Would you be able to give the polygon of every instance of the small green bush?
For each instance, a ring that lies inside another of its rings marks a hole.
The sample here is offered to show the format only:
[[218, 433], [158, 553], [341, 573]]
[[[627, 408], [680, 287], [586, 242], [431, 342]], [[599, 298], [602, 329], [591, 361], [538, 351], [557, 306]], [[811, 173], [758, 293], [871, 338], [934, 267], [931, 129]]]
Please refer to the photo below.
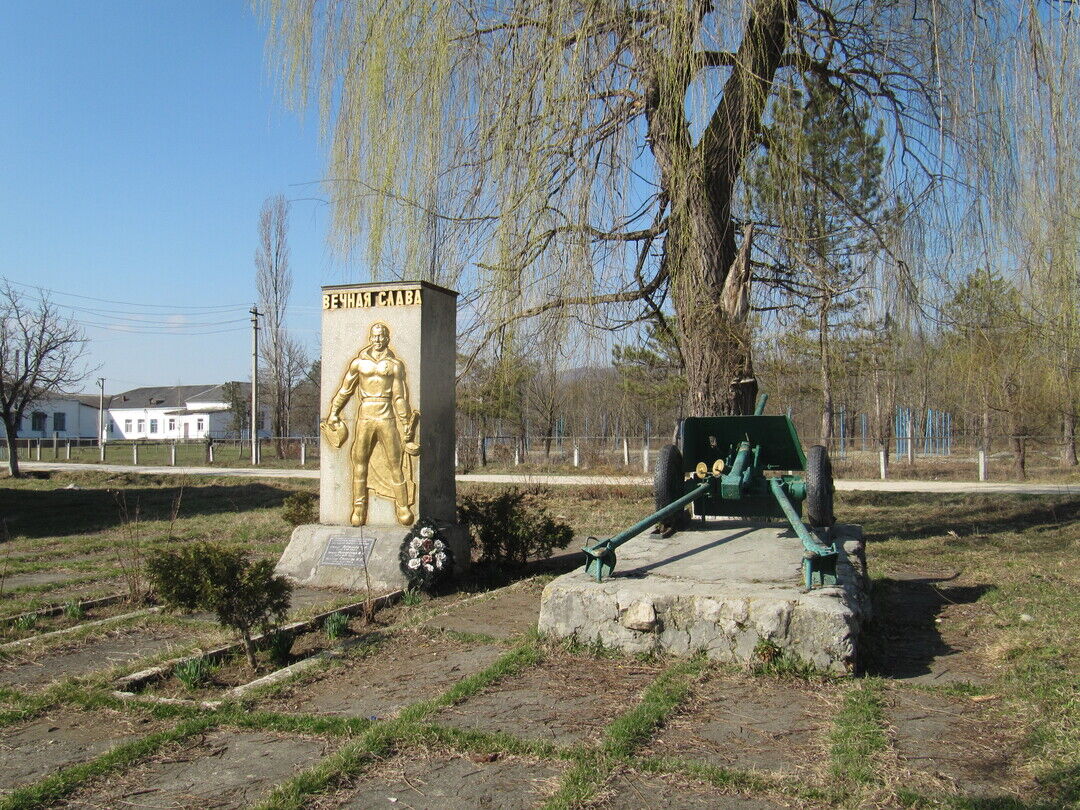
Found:
[[77, 600], [71, 600], [64, 605], [63, 612], [65, 617], [74, 620], [81, 620], [85, 617], [86, 613], [80, 602]]
[[420, 590], [411, 588], [405, 591], [402, 601], [403, 605], [412, 607], [422, 603], [422, 596]]
[[784, 650], [771, 640], [766, 638], [759, 638], [753, 651], [749, 669], [754, 675], [781, 678], [791, 678], [805, 680], [813, 680], [827, 677], [827, 673], [818, 670], [812, 663], [805, 661], [795, 654]]
[[536, 495], [512, 488], [495, 496], [479, 494], [462, 496], [458, 510], [459, 522], [469, 531], [474, 545], [481, 553], [480, 561], [502, 566], [522, 565], [532, 558], [549, 558], [555, 548], [565, 548], [573, 540], [573, 531], [569, 525], [553, 520]]
[[26, 631], [34, 629], [38, 618], [37, 613], [30, 613], [21, 616], [14, 621], [14, 628], [20, 631]]
[[173, 671], [176, 676], [188, 690], [194, 690], [205, 684], [209, 679], [213, 669], [203, 658], [193, 658], [178, 663]]
[[255, 628], [267, 633], [286, 618], [293, 586], [283, 577], [274, 575], [274, 563], [268, 560], [250, 561], [246, 551], [228, 549], [209, 543], [195, 543], [173, 550], [156, 551], [148, 560], [147, 569], [154, 590], [169, 607], [191, 610], [200, 609], [214, 612], [220, 625], [233, 629], [242, 639], [251, 668], [256, 668], [255, 649], [251, 637]]
[[267, 645], [267, 649], [270, 660], [277, 666], [285, 666], [288, 662], [294, 638], [293, 633], [286, 631], [279, 630], [270, 637]]
[[293, 527], [317, 522], [316, 510], [317, 498], [310, 492], [296, 492], [284, 499], [282, 505], [282, 518]]
[[330, 615], [325, 619], [323, 627], [326, 635], [329, 640], [335, 640], [346, 634], [349, 618], [345, 613], [337, 612]]

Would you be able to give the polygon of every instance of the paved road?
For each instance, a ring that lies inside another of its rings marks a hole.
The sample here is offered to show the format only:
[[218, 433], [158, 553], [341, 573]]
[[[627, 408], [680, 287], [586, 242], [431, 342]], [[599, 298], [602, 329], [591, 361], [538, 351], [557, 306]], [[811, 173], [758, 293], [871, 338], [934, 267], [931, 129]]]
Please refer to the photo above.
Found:
[[[902, 480], [883, 480], [836, 480], [836, 489], [845, 490], [926, 493], [997, 493], [1080, 496], [1080, 484], [1032, 484]], [[264, 468], [231, 468], [143, 466], [136, 468], [129, 465], [68, 463], [64, 462], [33, 462], [22, 461], [19, 466], [28, 470], [91, 470], [166, 475], [204, 475], [267, 478], [318, 479], [319, 470]], [[476, 474], [456, 475], [457, 480], [463, 482], [491, 483], [565, 485], [652, 485], [651, 477], [632, 476], [612, 477], [608, 476], [517, 474]]]

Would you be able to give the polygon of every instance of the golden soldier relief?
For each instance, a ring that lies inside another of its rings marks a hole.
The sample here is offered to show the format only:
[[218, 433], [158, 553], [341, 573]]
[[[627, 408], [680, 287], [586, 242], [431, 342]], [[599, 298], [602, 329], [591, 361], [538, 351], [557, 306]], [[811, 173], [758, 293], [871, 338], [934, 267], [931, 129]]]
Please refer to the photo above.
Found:
[[405, 365], [390, 348], [390, 330], [384, 323], [376, 322], [370, 328], [368, 342], [351, 362], [331, 403], [328, 416], [320, 424], [321, 431], [332, 446], [340, 449], [350, 435], [340, 413], [355, 393], [358, 401], [351, 454], [353, 498], [350, 525], [359, 526], [366, 524], [369, 491], [394, 502], [397, 521], [406, 527], [414, 522], [413, 506], [416, 498], [416, 487], [413, 477], [413, 460], [421, 451], [416, 437], [420, 413], [409, 406]]

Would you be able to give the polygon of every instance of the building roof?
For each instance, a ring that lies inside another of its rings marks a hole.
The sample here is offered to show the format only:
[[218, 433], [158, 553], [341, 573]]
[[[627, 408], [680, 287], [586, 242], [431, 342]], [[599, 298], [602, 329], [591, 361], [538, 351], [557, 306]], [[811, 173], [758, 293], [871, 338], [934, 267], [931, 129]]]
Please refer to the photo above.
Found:
[[[115, 395], [111, 399], [110, 407], [119, 409], [128, 408], [145, 408], [152, 407], [183, 408], [187, 402], [226, 402], [225, 387], [228, 383], [213, 385], [197, 385], [137, 388]], [[241, 396], [247, 397], [250, 389], [250, 383], [239, 382]]]
[[195, 396], [189, 397], [187, 402], [228, 402], [226, 387], [235, 383], [239, 388], [239, 393], [242, 398], [247, 399], [250, 395], [250, 383], [244, 382], [237, 382], [233, 383], [227, 382], [212, 387]]
[[[35, 400], [33, 404], [42, 406], [46, 403], [50, 402], [67, 401], [76, 401], [85, 406], [91, 407], [96, 410], [99, 408], [99, 394], [76, 394], [57, 392], [51, 392]], [[106, 397], [105, 400], [106, 407], [108, 407], [110, 397]]]
[[[99, 408], [99, 394], [74, 394], [67, 395], [63, 398], [75, 399], [85, 406], [91, 407], [96, 410]], [[108, 407], [112, 398], [110, 395], [104, 398], [105, 407]]]

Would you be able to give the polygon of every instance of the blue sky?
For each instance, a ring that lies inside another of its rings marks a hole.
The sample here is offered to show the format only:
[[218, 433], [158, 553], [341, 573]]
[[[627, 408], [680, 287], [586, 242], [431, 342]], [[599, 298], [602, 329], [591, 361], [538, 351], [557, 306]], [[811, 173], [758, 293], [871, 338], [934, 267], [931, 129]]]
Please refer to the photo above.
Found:
[[200, 0], [145, 2], [35, 0], [5, 3], [0, 32], [0, 102], [5, 113], [0, 138], [0, 275], [18, 284], [44, 287], [86, 328], [90, 374], [82, 388], [95, 391], [94, 377], [105, 376], [107, 394], [142, 385], [202, 384], [250, 377], [250, 331], [247, 310], [255, 299], [253, 262], [259, 209], [267, 196], [280, 193], [293, 200], [290, 232], [291, 262], [295, 280], [290, 325], [314, 355], [318, 340], [318, 286], [365, 279], [363, 268], [342, 266], [325, 247], [328, 209], [316, 200], [324, 157], [317, 122], [286, 110], [264, 58], [264, 28], [247, 3]]

